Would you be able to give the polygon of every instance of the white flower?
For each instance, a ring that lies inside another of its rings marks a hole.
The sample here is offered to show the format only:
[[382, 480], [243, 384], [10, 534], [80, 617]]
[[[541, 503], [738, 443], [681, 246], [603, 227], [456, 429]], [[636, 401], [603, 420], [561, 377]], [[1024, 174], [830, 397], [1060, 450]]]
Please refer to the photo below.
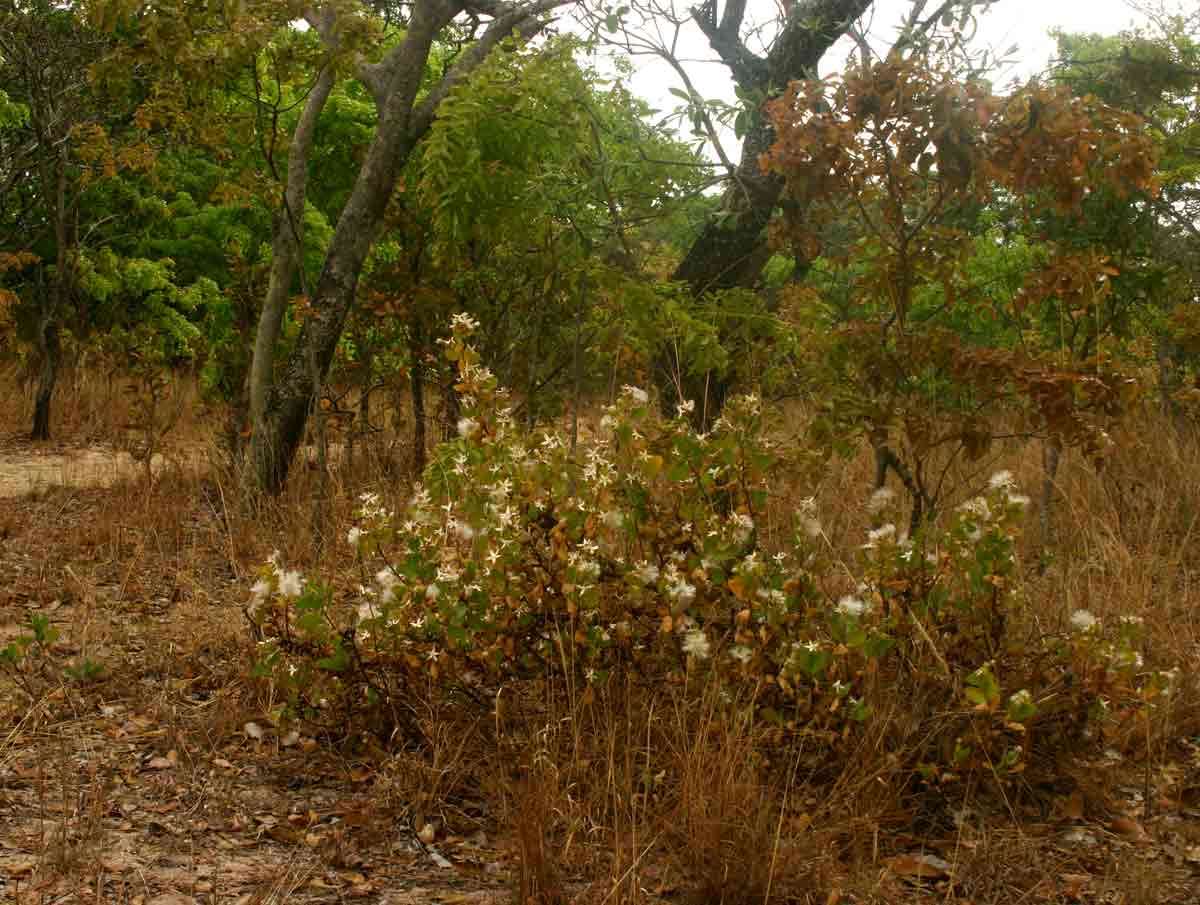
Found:
[[753, 655], [751, 649], [743, 645], [738, 645], [729, 650], [730, 657], [744, 664], [750, 661]]
[[624, 385], [622, 389], [623, 394], [628, 396], [639, 404], [646, 404], [649, 400], [648, 392], [638, 387], [630, 385]]
[[656, 565], [649, 563], [643, 563], [635, 570], [634, 574], [643, 584], [648, 586], [655, 584], [658, 580], [660, 573], [659, 569]]
[[479, 430], [479, 424], [476, 420], [466, 417], [461, 417], [457, 423], [457, 431], [460, 437], [467, 438], [473, 437]]
[[873, 549], [880, 541], [894, 537], [896, 533], [895, 525], [891, 523], [886, 523], [878, 528], [868, 531], [868, 542], [864, 545], [864, 549]]
[[990, 520], [991, 516], [991, 511], [986, 499], [982, 497], [977, 497], [962, 504], [958, 509], [977, 520]]
[[301, 575], [299, 571], [285, 571], [280, 574], [279, 581], [279, 591], [283, 596], [291, 598], [300, 597], [303, 591]]
[[879, 512], [887, 506], [895, 497], [895, 493], [891, 488], [885, 487], [881, 487], [874, 491], [868, 501], [867, 506], [868, 512], [874, 514]]
[[841, 597], [835, 607], [838, 612], [845, 616], [860, 617], [865, 613], [869, 611], [869, 606], [862, 600], [851, 595], [846, 595]]
[[1015, 484], [1012, 473], [1007, 470], [1000, 470], [993, 474], [989, 480], [989, 487], [993, 490], [1002, 490], [1007, 491], [1015, 488]]
[[467, 332], [471, 332], [478, 328], [479, 322], [466, 312], [461, 312], [452, 316], [451, 322], [453, 327], [458, 327]]
[[1077, 630], [1085, 632], [1090, 630], [1097, 626], [1099, 621], [1090, 611], [1083, 609], [1078, 609], [1070, 616], [1070, 622]]
[[695, 400], [684, 400], [677, 405], [677, 415], [681, 418], [695, 411]]
[[673, 585], [668, 589], [668, 593], [674, 598], [682, 603], [688, 603], [695, 598], [696, 590], [695, 586], [682, 579], [679, 582]]
[[431, 601], [436, 600], [440, 593], [440, 589], [436, 583], [432, 583], [427, 586], [425, 594], [426, 599]]
[[259, 603], [269, 595], [271, 591], [271, 584], [264, 579], [259, 578], [250, 589], [255, 603]]
[[710, 645], [706, 634], [701, 629], [695, 629], [687, 633], [684, 638], [682, 647], [685, 653], [690, 656], [695, 657], [702, 660], [708, 658], [710, 651]]
[[365, 533], [359, 527], [355, 526], [355, 527], [350, 528], [347, 534], [347, 541], [350, 546], [356, 547]]

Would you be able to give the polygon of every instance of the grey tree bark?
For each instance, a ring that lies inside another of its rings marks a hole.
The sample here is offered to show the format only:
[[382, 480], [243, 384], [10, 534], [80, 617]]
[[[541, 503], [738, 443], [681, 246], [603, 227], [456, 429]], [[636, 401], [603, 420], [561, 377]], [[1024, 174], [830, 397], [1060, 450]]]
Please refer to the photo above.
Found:
[[266, 419], [269, 392], [272, 387], [276, 348], [298, 266], [302, 265], [303, 249], [302, 223], [307, 191], [309, 159], [315, 128], [335, 83], [333, 68], [328, 64], [320, 73], [307, 98], [289, 148], [285, 189], [274, 233], [271, 268], [266, 296], [259, 316], [249, 377], [249, 399], [251, 423], [255, 433], [268, 431]]
[[[441, 101], [511, 35], [528, 39], [545, 25], [544, 15], [567, 0], [531, 0], [521, 3], [481, 2], [464, 3], [459, 0], [415, 0], [405, 37], [379, 64], [360, 68], [360, 74], [376, 98], [378, 127], [348, 200], [334, 230], [321, 273], [310, 299], [312, 310], [285, 364], [271, 383], [252, 444], [258, 486], [272, 493], [283, 488], [293, 456], [301, 441], [318, 385], [327, 375], [348, 314], [354, 304], [359, 276], [379, 231], [401, 169], [432, 124]], [[434, 41], [456, 16], [469, 9], [493, 17], [483, 34], [418, 102], [418, 94]], [[317, 30], [327, 42], [336, 40], [336, 20], [324, 13], [317, 20]]]

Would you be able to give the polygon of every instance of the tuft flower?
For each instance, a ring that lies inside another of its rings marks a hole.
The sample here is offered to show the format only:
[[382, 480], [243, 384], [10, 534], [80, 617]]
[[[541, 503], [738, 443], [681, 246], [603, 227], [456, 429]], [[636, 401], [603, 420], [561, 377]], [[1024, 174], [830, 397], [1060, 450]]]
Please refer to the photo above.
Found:
[[479, 327], [479, 321], [475, 319], [467, 312], [461, 312], [452, 316], [451, 321], [453, 328], [460, 328], [465, 332], [471, 332]]
[[1083, 609], [1078, 609], [1071, 615], [1070, 620], [1071, 625], [1080, 631], [1085, 632], [1090, 631], [1098, 625], [1099, 621], [1090, 611]]
[[474, 419], [467, 417], [461, 417], [457, 423], [457, 431], [460, 437], [468, 439], [474, 436], [480, 429], [479, 423]]
[[294, 598], [299, 597], [303, 593], [302, 580], [301, 575], [299, 571], [283, 571], [279, 577], [279, 591], [284, 597]]
[[696, 592], [695, 586], [680, 578], [680, 580], [668, 588], [668, 593], [675, 599], [680, 602], [685, 604], [690, 602], [694, 599]]
[[269, 595], [271, 591], [271, 584], [264, 579], [259, 578], [250, 589], [255, 603], [259, 603]]
[[863, 545], [864, 549], [872, 549], [881, 541], [890, 539], [894, 537], [896, 533], [895, 525], [891, 523], [886, 523], [878, 528], [868, 531], [868, 542]]
[[660, 570], [656, 565], [649, 563], [644, 563], [637, 568], [634, 573], [638, 580], [647, 586], [655, 584], [658, 580], [660, 574]]
[[380, 599], [382, 603], [386, 604], [392, 601], [395, 595], [395, 586], [398, 581], [396, 574], [389, 568], [384, 567], [376, 574], [375, 578], [381, 589]]
[[623, 385], [622, 390], [623, 394], [628, 396], [638, 404], [643, 405], [649, 402], [649, 395], [645, 390], [635, 386], [629, 385]]
[[867, 603], [860, 599], [851, 595], [846, 595], [840, 598], [835, 608], [839, 613], [845, 616], [860, 617], [870, 610]]
[[750, 648], [744, 645], [738, 645], [730, 649], [729, 653], [730, 657], [744, 664], [751, 660], [753, 653]]
[[1007, 470], [1000, 470], [993, 474], [989, 480], [989, 488], [993, 490], [999, 490], [1008, 491], [1015, 488], [1015, 483], [1012, 473]]
[[688, 655], [701, 660], [705, 659], [709, 656], [710, 650], [710, 644], [706, 634], [701, 629], [694, 629], [686, 634], [683, 641], [683, 651]]
[[891, 488], [885, 487], [880, 487], [872, 493], [867, 504], [868, 513], [875, 514], [879, 512], [895, 499], [895, 493]]
[[982, 497], [977, 497], [962, 504], [958, 509], [974, 519], [986, 521], [991, 519], [991, 511], [989, 506], [987, 500]]
[[355, 527], [350, 528], [347, 534], [347, 541], [350, 546], [357, 547], [365, 532], [362, 531], [359, 527], [355, 526]]

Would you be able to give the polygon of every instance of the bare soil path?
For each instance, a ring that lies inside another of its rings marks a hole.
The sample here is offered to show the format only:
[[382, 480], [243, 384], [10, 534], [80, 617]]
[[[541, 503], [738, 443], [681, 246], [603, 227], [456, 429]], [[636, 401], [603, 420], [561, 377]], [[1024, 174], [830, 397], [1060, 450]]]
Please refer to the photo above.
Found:
[[[0, 499], [18, 497], [47, 487], [58, 486], [81, 488], [108, 487], [120, 481], [136, 478], [144, 473], [146, 463], [136, 460], [128, 451], [99, 446], [80, 446], [33, 444], [24, 438], [0, 441]], [[153, 471], [159, 473], [168, 460], [161, 454], [156, 454], [152, 461]], [[186, 452], [191, 459], [199, 455], [199, 450], [191, 450]]]

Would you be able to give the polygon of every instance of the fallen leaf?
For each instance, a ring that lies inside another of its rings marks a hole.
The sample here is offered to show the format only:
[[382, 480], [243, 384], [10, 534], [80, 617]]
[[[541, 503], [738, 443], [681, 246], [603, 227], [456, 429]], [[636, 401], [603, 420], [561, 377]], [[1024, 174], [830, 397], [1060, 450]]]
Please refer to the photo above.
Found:
[[1064, 874], [1060, 877], [1062, 889], [1062, 894], [1070, 899], [1081, 900], [1088, 885], [1091, 877], [1085, 874]]
[[1114, 832], [1131, 839], [1142, 840], [1146, 838], [1147, 834], [1145, 830], [1139, 822], [1129, 817], [1117, 817], [1112, 820], [1110, 824], [1110, 829]]
[[436, 828], [433, 823], [426, 822], [417, 833], [420, 841], [424, 844], [428, 845], [433, 843], [436, 839]]
[[172, 769], [176, 766], [176, 762], [167, 757], [157, 756], [150, 759], [147, 763], [147, 768], [153, 770], [168, 770]]
[[948, 878], [951, 870], [951, 865], [943, 859], [931, 854], [906, 854], [892, 858], [886, 862], [887, 867], [895, 874], [902, 877], [920, 879], [941, 879]]

